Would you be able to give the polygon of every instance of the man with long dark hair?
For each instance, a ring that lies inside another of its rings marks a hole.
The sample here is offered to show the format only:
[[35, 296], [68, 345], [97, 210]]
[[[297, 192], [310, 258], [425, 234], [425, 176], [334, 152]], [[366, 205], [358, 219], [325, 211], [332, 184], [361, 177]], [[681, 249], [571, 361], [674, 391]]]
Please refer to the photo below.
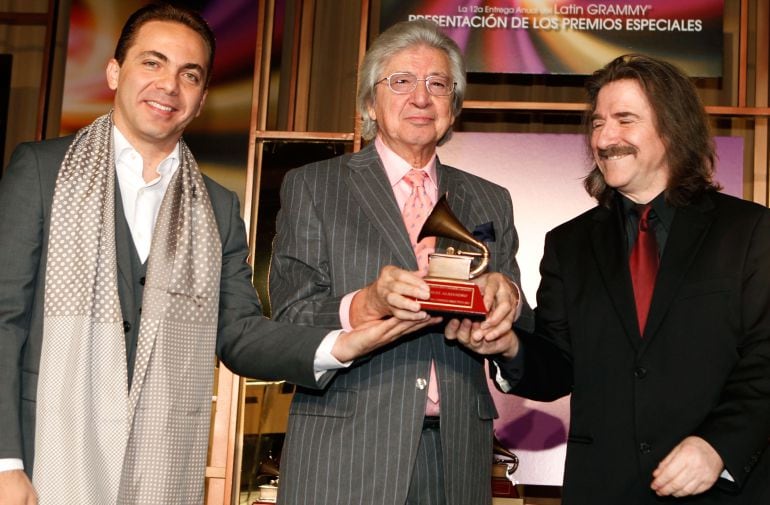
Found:
[[681, 500], [696, 504], [770, 504], [770, 452], [767, 448], [770, 435], [770, 212], [767, 208], [720, 193], [712, 179], [716, 157], [706, 115], [695, 88], [686, 75], [668, 63], [641, 55], [621, 56], [596, 72], [588, 81], [587, 139], [595, 164], [584, 185], [600, 205], [547, 233], [537, 300], [535, 333], [517, 332], [520, 344], [517, 356], [523, 374], [511, 391], [533, 399], [551, 400], [571, 393], [571, 416], [563, 494], [565, 504], [651, 504]]

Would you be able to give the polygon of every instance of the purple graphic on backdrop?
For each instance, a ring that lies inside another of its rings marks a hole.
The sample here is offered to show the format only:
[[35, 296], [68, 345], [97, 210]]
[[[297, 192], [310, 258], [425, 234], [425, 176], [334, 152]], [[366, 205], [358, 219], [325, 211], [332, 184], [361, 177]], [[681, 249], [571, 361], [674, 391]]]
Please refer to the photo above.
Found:
[[722, 75], [722, 37], [724, 0], [618, 0], [614, 1], [584, 0], [381, 0], [380, 30], [399, 21], [424, 17], [436, 22], [458, 43], [465, 53], [469, 72], [541, 74], [589, 74], [615, 57], [626, 53], [637, 52], [659, 57], [677, 65], [690, 75], [700, 77], [718, 77]]

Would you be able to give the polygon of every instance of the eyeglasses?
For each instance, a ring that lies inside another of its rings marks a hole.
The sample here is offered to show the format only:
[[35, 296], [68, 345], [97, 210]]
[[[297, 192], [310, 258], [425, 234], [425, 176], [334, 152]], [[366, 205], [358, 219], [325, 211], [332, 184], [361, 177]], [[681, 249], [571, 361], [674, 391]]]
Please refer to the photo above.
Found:
[[456, 84], [444, 76], [432, 75], [424, 79], [418, 79], [414, 74], [406, 72], [396, 72], [376, 82], [375, 85], [387, 81], [389, 89], [396, 94], [407, 94], [412, 92], [416, 89], [418, 81], [423, 81], [429, 94], [436, 96], [446, 96], [451, 95], [454, 91]]

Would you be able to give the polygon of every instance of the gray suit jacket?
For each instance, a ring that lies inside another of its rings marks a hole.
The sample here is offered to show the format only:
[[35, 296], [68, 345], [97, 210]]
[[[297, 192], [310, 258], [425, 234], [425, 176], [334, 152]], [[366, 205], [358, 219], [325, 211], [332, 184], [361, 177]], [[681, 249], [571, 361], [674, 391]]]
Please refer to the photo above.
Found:
[[[283, 505], [302, 503], [327, 504], [404, 504], [421, 435], [427, 390], [418, 388], [420, 378], [428, 378], [431, 359], [435, 360], [441, 399], [441, 436], [448, 504], [456, 505], [479, 504], [491, 502], [492, 420], [498, 416], [486, 383], [483, 357], [445, 340], [442, 327], [434, 327], [420, 334], [407, 336], [340, 371], [325, 374], [328, 387], [321, 392], [299, 388], [292, 404], [286, 443], [282, 454], [280, 500]], [[414, 271], [418, 267], [395, 197], [373, 145], [359, 152], [317, 163], [289, 172], [284, 179], [270, 274], [271, 301], [275, 319], [330, 328], [340, 327], [339, 308], [341, 297], [373, 281], [386, 264]], [[448, 192], [449, 205], [468, 230], [491, 221], [496, 232], [496, 241], [488, 243], [491, 253], [490, 271], [502, 272], [518, 282], [519, 272], [514, 257], [517, 247], [510, 195], [501, 187], [451, 167], [438, 164], [439, 193]], [[451, 243], [441, 239], [436, 246], [444, 248]], [[527, 307], [523, 317], [526, 322], [532, 315]]]
[[[21, 144], [15, 152], [0, 184], [0, 333], [0, 458], [23, 458], [26, 472], [32, 473], [37, 382], [42, 344], [44, 288], [51, 205], [55, 182], [62, 159], [72, 136], [38, 143]], [[251, 269], [245, 261], [248, 253], [243, 222], [239, 214], [239, 206], [236, 195], [205, 177], [222, 243], [222, 266], [217, 344], [217, 354], [231, 370], [239, 374], [264, 378], [287, 378], [297, 383], [313, 387], [315, 383], [312, 367], [315, 349], [327, 331], [275, 323], [262, 317], [260, 303], [251, 282]], [[141, 296], [126, 296], [142, 286], [132, 273], [130, 236], [117, 219], [116, 242], [121, 305], [128, 333], [138, 328]]]

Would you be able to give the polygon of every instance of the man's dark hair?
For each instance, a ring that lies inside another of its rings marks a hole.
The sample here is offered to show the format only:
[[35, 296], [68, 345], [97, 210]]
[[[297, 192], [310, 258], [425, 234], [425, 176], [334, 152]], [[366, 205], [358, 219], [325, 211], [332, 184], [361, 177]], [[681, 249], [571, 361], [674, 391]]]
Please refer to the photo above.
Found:
[[208, 48], [208, 59], [206, 67], [205, 86], [208, 87], [212, 69], [216, 46], [214, 33], [203, 17], [195, 11], [182, 7], [166, 3], [153, 3], [140, 8], [129, 17], [123, 27], [115, 49], [114, 57], [118, 64], [122, 65], [129, 49], [133, 44], [137, 33], [144, 24], [151, 21], [160, 21], [180, 23], [199, 34]]
[[[666, 157], [670, 172], [665, 196], [669, 204], [679, 206], [689, 203], [706, 191], [719, 189], [719, 185], [712, 181], [716, 157], [714, 144], [705, 110], [694, 84], [683, 72], [670, 63], [639, 54], [627, 54], [619, 57], [595, 72], [586, 83], [589, 105], [585, 120], [589, 152], [592, 130], [592, 117], [596, 109], [598, 96], [601, 89], [611, 82], [628, 79], [638, 82], [655, 115], [655, 127], [666, 148]], [[584, 181], [586, 191], [602, 205], [609, 206], [615, 190], [607, 185], [599, 167], [595, 165]]]

